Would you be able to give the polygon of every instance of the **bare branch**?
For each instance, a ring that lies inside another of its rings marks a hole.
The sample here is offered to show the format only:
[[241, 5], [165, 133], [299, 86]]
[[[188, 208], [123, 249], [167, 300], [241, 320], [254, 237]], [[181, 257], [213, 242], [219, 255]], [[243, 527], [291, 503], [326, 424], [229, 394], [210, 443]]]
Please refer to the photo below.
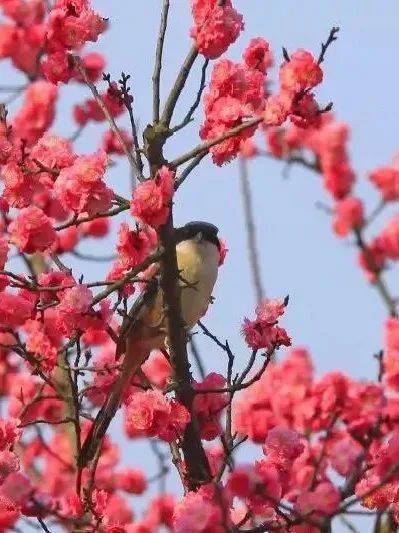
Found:
[[75, 66], [83, 78], [86, 84], [90, 89], [94, 98], [98, 105], [101, 109], [109, 124], [113, 132], [114, 132], [128, 159], [131, 167], [139, 174], [139, 170], [133, 155], [124, 140], [120, 130], [111, 114], [110, 113], [102, 98], [93, 82], [89, 78], [84, 65], [81, 60], [78, 56], [72, 56], [73, 62]]
[[384, 209], [386, 207], [387, 203], [386, 201], [382, 199], [370, 214], [367, 219], [365, 223], [365, 227], [371, 224], [378, 216]]
[[152, 79], [153, 83], [153, 122], [155, 123], [159, 121], [160, 107], [160, 78], [162, 66], [162, 60], [164, 45], [164, 41], [167, 27], [168, 15], [170, 4], [170, 0], [164, 0], [163, 3], [159, 33], [157, 43], [154, 71]]
[[[120, 89], [123, 97], [123, 101], [125, 106], [128, 111], [131, 127], [135, 157], [136, 165], [139, 171], [137, 175], [138, 180], [142, 181], [145, 179], [143, 175], [143, 170], [144, 168], [141, 156], [141, 151], [139, 143], [136, 123], [133, 110], [133, 99], [130, 93], [130, 88], [128, 85], [128, 80], [130, 79], [130, 75], [128, 75], [123, 72], [121, 74], [121, 78], [119, 81]], [[135, 186], [134, 179], [136, 177], [136, 173], [134, 171], [132, 174], [132, 189]]]
[[244, 210], [244, 219], [247, 237], [247, 245], [250, 265], [257, 303], [260, 303], [264, 297], [264, 291], [262, 283], [258, 253], [254, 215], [251, 192], [248, 176], [248, 168], [247, 161], [242, 158], [239, 159], [240, 179]]
[[375, 263], [373, 257], [364, 241], [362, 231], [360, 228], [355, 228], [354, 232], [356, 239], [356, 243], [358, 247], [363, 253], [368, 267], [375, 275], [375, 279], [373, 283], [380, 295], [388, 311], [391, 316], [397, 316], [397, 305], [394, 297], [392, 297], [385, 281], [382, 276], [381, 271]]
[[98, 213], [94, 215], [90, 215], [80, 218], [75, 214], [72, 219], [56, 227], [55, 230], [58, 231], [65, 229], [72, 226], [78, 226], [83, 223], [88, 222], [100, 218], [106, 218], [118, 215], [118, 214], [129, 209], [130, 205], [126, 204], [113, 208], [106, 212]]
[[158, 464], [159, 472], [153, 477], [148, 479], [148, 483], [159, 481], [159, 493], [161, 494], [166, 491], [166, 477], [169, 471], [169, 468], [167, 462], [167, 456], [160, 448], [158, 441], [151, 439], [149, 443], [152, 451], [156, 457]]
[[237, 135], [246, 129], [251, 127], [255, 127], [262, 122], [262, 118], [253, 118], [226, 132], [222, 135], [214, 139], [205, 142], [199, 145], [190, 151], [183, 155], [177, 158], [170, 163], [170, 167], [176, 168], [181, 165], [189, 161], [199, 155], [208, 153], [211, 148], [224, 141]]
[[183, 183], [189, 175], [201, 162], [207, 155], [207, 152], [203, 152], [196, 156], [191, 162], [176, 179], [175, 182], [175, 190], [177, 190]]
[[113, 283], [93, 298], [92, 307], [101, 301], [106, 298], [114, 292], [120, 290], [125, 284], [129, 282], [134, 278], [141, 272], [148, 268], [152, 264], [156, 262], [162, 257], [163, 253], [162, 247], [153, 254], [149, 256], [139, 265], [133, 269], [127, 274], [122, 278]]
[[46, 525], [43, 519], [39, 517], [37, 517], [37, 519], [42, 529], [47, 533], [51, 533], [51, 531]]
[[206, 376], [206, 371], [197, 346], [194, 335], [191, 335], [190, 340], [190, 348], [197, 366], [201, 380], [204, 380]]
[[161, 122], [167, 127], [169, 127], [177, 102], [184, 87], [189, 74], [194, 63], [198, 55], [198, 52], [195, 46], [193, 46], [188, 53], [184, 62], [179, 72], [174, 85], [170, 93], [166, 102], [164, 110], [162, 115]]
[[332, 27], [331, 29], [327, 40], [326, 43], [322, 43], [321, 47], [321, 51], [318, 60], [318, 64], [320, 64], [324, 61], [325, 57], [325, 55], [330, 45], [336, 40], [337, 40], [337, 35], [339, 31], [339, 27]]
[[182, 122], [176, 126], [171, 129], [171, 133], [175, 133], [183, 128], [187, 125], [193, 120], [193, 116], [200, 103], [202, 95], [206, 85], [206, 74], [207, 68], [209, 64], [209, 59], [206, 59], [202, 67], [201, 73], [201, 77], [200, 86], [195, 100]]
[[263, 364], [253, 377], [246, 382], [238, 382], [229, 387], [223, 388], [206, 389], [202, 389], [195, 391], [195, 394], [201, 395], [204, 394], [211, 394], [218, 393], [216, 394], [227, 393], [235, 393], [250, 387], [262, 377], [270, 362], [274, 354], [274, 350], [266, 354], [265, 360]]

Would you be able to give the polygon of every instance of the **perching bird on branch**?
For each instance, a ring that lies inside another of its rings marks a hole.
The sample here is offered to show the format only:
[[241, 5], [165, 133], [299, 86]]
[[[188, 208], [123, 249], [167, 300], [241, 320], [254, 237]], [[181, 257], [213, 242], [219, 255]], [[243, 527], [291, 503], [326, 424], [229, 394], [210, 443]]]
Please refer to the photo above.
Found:
[[[135, 302], [122, 324], [119, 335], [122, 345], [119, 350], [124, 356], [121, 371], [108, 398], [99, 412], [82, 447], [78, 462], [80, 468], [85, 467], [95, 456], [101, 445], [102, 440], [121, 402], [122, 397], [134, 374], [138, 371], [153, 349], [165, 348], [166, 339], [165, 332], [165, 312], [162, 293], [156, 278], [146, 286], [146, 290]], [[195, 221], [175, 230], [176, 242], [177, 264], [180, 276], [182, 318], [187, 330], [191, 329], [198, 321], [207, 309], [217, 277], [220, 257], [220, 243], [217, 236], [218, 228], [210, 223]]]

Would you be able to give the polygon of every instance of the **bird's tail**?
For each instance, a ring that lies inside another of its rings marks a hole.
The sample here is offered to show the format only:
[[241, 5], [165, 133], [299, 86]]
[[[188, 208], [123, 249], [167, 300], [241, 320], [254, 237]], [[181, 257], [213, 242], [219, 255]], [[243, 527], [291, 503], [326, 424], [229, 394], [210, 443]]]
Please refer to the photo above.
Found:
[[79, 453], [78, 462], [79, 469], [86, 467], [88, 463], [94, 459], [100, 447], [107, 430], [119, 407], [124, 393], [131, 379], [141, 366], [149, 354], [152, 348], [148, 342], [138, 342], [128, 341], [121, 371], [113, 387], [109, 396], [97, 415]]

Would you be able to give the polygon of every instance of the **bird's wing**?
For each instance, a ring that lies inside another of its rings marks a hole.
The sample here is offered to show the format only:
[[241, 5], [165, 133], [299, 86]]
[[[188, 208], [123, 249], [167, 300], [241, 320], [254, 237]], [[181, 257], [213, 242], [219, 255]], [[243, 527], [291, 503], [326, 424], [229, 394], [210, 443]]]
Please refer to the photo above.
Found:
[[159, 276], [154, 276], [151, 280], [147, 282], [146, 287], [132, 305], [128, 313], [124, 318], [120, 327], [118, 343], [116, 349], [116, 355], [118, 357], [125, 352], [127, 338], [131, 336], [135, 329], [145, 325], [157, 327], [158, 324], [155, 316], [150, 316], [155, 314], [153, 310], [159, 307], [156, 303], [160, 299], [159, 290]]

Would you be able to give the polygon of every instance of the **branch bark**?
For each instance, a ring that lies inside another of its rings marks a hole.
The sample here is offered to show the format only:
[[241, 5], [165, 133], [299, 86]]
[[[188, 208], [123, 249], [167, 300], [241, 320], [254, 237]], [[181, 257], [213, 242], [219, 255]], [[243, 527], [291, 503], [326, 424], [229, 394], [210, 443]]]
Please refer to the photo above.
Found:
[[179, 72], [174, 85], [170, 93], [168, 98], [162, 115], [161, 122], [167, 127], [169, 127], [176, 105], [178, 99], [184, 87], [189, 74], [193, 65], [195, 61], [198, 56], [198, 52], [195, 46], [193, 46], [188, 53], [184, 62]]
[[168, 16], [170, 4], [170, 0], [164, 0], [162, 9], [161, 20], [157, 44], [154, 71], [152, 79], [153, 83], [153, 122], [156, 123], [159, 121], [160, 104], [160, 80], [165, 36], [167, 27]]
[[205, 154], [209, 152], [210, 148], [224, 141], [237, 135], [246, 129], [251, 127], [255, 127], [262, 122], [262, 118], [253, 118], [226, 132], [220, 136], [214, 139], [205, 142], [199, 145], [185, 154], [177, 158], [170, 163], [170, 167], [176, 168], [181, 165], [202, 154]]

